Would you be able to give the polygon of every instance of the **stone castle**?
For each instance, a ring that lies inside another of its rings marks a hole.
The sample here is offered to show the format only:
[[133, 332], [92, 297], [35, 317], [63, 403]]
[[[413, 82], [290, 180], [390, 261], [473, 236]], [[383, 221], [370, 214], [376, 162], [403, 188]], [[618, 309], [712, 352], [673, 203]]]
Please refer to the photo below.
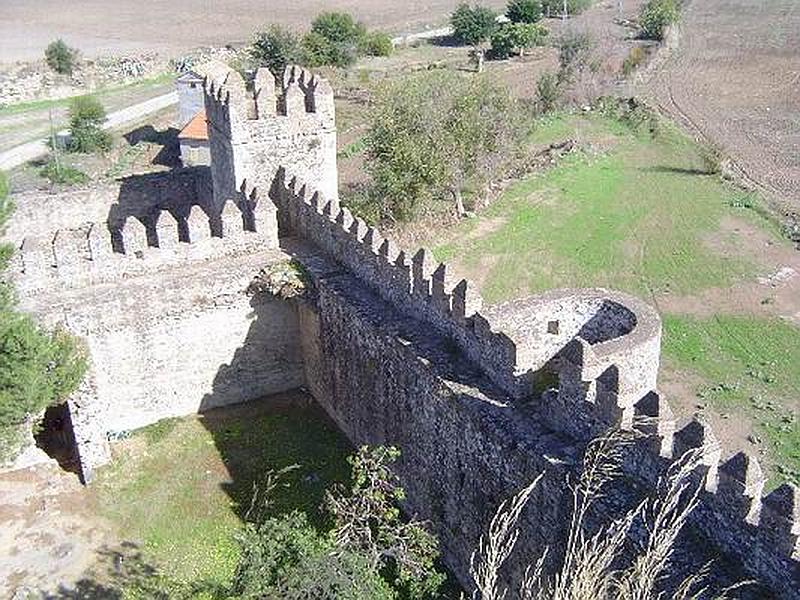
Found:
[[[606, 518], [654, 488], [669, 464], [691, 447], [701, 449], [703, 460], [696, 476], [704, 491], [681, 542], [680, 563], [691, 572], [714, 557], [722, 582], [751, 578], [759, 582], [754, 597], [800, 598], [800, 490], [786, 484], [764, 495], [765, 479], [755, 458], [743, 453], [726, 458], [708, 425], [696, 419], [678, 430], [667, 400], [657, 391], [661, 328], [657, 311], [632, 296], [602, 289], [561, 290], [486, 307], [473, 283], [456, 278], [447, 264], [436, 262], [428, 250], [407, 251], [338, 204], [333, 90], [325, 80], [292, 66], [279, 84], [263, 69], [249, 88], [237, 73], [219, 64], [206, 71], [205, 98], [211, 160], [210, 169], [190, 169], [145, 184], [144, 193], [122, 194], [111, 209], [99, 199], [49, 198], [16, 215], [10, 226], [19, 250], [14, 267], [22, 306], [48, 324], [62, 324], [85, 341], [91, 358], [91, 372], [67, 404], [83, 478], [90, 482], [93, 470], [110, 459], [108, 437], [165, 418], [299, 388], [307, 389], [354, 444], [392, 444], [403, 451], [397, 470], [407, 494], [407, 510], [434, 524], [446, 564], [462, 582], [467, 582], [470, 555], [498, 504], [545, 471], [524, 522], [516, 554], [531, 556], [562, 540], [568, 523], [567, 476], [577, 470], [587, 441], [612, 426], [628, 427], [642, 416], [649, 436], [627, 450], [623, 479], [604, 505]], [[245, 292], [262, 267], [297, 260], [309, 274], [314, 292], [299, 301]]]

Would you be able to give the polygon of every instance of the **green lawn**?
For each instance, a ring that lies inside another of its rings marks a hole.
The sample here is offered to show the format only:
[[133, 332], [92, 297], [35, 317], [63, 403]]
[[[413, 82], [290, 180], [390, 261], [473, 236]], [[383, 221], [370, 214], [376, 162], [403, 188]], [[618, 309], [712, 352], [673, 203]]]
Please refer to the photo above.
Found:
[[143, 561], [174, 581], [224, 583], [232, 574], [238, 556], [234, 536], [250, 504], [253, 487], [263, 481], [268, 471], [295, 465], [300, 467], [281, 478], [284, 483], [274, 494], [274, 513], [298, 509], [307, 511], [316, 526], [325, 527], [318, 510], [326, 488], [334, 481], [345, 481], [350, 470], [345, 457], [351, 452], [347, 442], [316, 405], [270, 408], [267, 404], [209, 412], [202, 416], [164, 421], [139, 431], [121, 444], [112, 464], [101, 471], [95, 487], [100, 514], [116, 525], [121, 540], [135, 543], [141, 551]]
[[572, 154], [548, 172], [513, 183], [481, 216], [499, 223], [489, 234], [476, 236], [469, 233], [480, 225], [475, 220], [464, 223], [454, 240], [434, 250], [441, 259], [455, 259], [483, 276], [482, 290], [488, 302], [566, 285], [574, 286], [601, 285], [628, 290], [646, 297], [662, 291], [685, 293], [728, 284], [754, 271], [754, 264], [745, 256], [732, 257], [708, 251], [704, 244], [704, 236], [717, 230], [722, 216], [746, 212], [730, 206], [741, 201], [741, 194], [721, 185], [716, 177], [696, 173], [703, 167], [700, 158], [687, 140], [668, 130], [656, 142], [635, 134], [618, 122], [590, 115], [550, 120], [533, 137], [539, 144], [578, 135], [593, 139], [601, 138], [610, 149]]
[[[574, 137], [582, 150], [562, 159], [555, 167], [512, 183], [478, 218], [460, 222], [434, 250], [438, 258], [452, 263], [477, 280], [488, 303], [559, 287], [600, 286], [629, 291], [658, 306], [659, 299], [692, 296], [706, 290], [725, 288], [776, 268], [730, 244], [730, 233], [720, 226], [725, 218], [741, 219], [763, 231], [773, 244], [786, 244], [773, 224], [758, 211], [758, 200], [722, 182], [718, 176], [706, 174], [699, 147], [666, 123], [655, 137], [637, 132], [618, 120], [592, 113], [584, 115], [557, 115], [540, 122], [530, 141], [538, 146]], [[800, 387], [800, 329], [778, 318], [724, 314], [706, 321], [687, 314], [664, 314], [666, 368], [686, 372], [701, 382], [695, 391], [700, 398], [672, 399], [690, 406], [704, 400], [717, 412], [732, 412], [750, 421], [769, 447], [777, 479], [800, 481], [800, 431], [796, 422], [796, 400]]]
[[723, 413], [743, 415], [754, 422], [758, 433], [767, 444], [776, 463], [773, 470], [773, 484], [783, 480], [800, 481], [800, 423], [797, 416], [797, 397], [800, 378], [800, 328], [778, 319], [762, 319], [733, 315], [720, 315], [706, 320], [676, 315], [664, 315], [663, 349], [667, 358], [676, 366], [699, 374], [704, 381], [697, 391], [699, 400], [709, 402]]

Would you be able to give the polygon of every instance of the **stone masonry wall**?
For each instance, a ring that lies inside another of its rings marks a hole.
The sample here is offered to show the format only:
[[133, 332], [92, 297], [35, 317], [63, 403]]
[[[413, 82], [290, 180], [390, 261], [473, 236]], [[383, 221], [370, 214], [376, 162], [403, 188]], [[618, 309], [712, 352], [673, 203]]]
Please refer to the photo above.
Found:
[[48, 326], [63, 325], [85, 342], [90, 353], [91, 373], [70, 400], [70, 411], [85, 481], [91, 480], [92, 471], [109, 460], [107, 436], [156, 422], [163, 418], [188, 414], [304, 386], [305, 381], [300, 347], [298, 319], [295, 307], [279, 299], [249, 296], [245, 291], [260, 267], [289, 258], [277, 251], [217, 257], [213, 262], [186, 262], [166, 270], [85, 286], [60, 288], [57, 293], [22, 294], [21, 307]]
[[[450, 341], [423, 322], [403, 315], [351, 274], [343, 273], [336, 263], [324, 267], [299, 255], [315, 275], [317, 302], [300, 308], [300, 323], [308, 388], [354, 444], [393, 444], [403, 452], [397, 469], [408, 497], [407, 511], [432, 522], [441, 539], [445, 561], [462, 582], [467, 583], [469, 558], [496, 507], [544, 471], [545, 475], [522, 520], [522, 534], [509, 570], [517, 575], [549, 544], [555, 553], [563, 540], [569, 496], [565, 476], [576, 471], [585, 441], [554, 428], [542, 403], [521, 405], [484, 375], [480, 367], [455, 351]], [[595, 527], [625, 505], [632, 505], [654, 486], [671, 461], [688, 448], [702, 448], [704, 467], [697, 475], [705, 490], [688, 532], [680, 539], [676, 568], [684, 575], [715, 559], [714, 577], [722, 586], [750, 575], [781, 598], [797, 598], [800, 568], [797, 558], [796, 492], [786, 485], [761, 498], [764, 481], [756, 461], [740, 453], [721, 463], [719, 447], [708, 428], [695, 420], [673, 435], [674, 424], [662, 400], [654, 393], [637, 402], [636, 413], [652, 417], [651, 437], [630, 450], [624, 467], [627, 478], [616, 485], [609, 502], [591, 520]], [[744, 595], [749, 598], [770, 597], [765, 587], [756, 587]], [[546, 393], [541, 402], [559, 401]], [[576, 406], [564, 406], [562, 410], [575, 412]]]
[[317, 78], [301, 68], [289, 66], [281, 86], [277, 90], [274, 78], [267, 69], [259, 69], [256, 75], [253, 92], [248, 91], [241, 76], [223, 65], [208, 67], [205, 102], [208, 121], [215, 201], [220, 205], [232, 197], [239, 205], [243, 200], [240, 191], [243, 183], [268, 189], [279, 168], [286, 164], [292, 165], [292, 172], [310, 183], [328, 197], [338, 197], [338, 177], [336, 165], [336, 136], [333, 91], [326, 80]]

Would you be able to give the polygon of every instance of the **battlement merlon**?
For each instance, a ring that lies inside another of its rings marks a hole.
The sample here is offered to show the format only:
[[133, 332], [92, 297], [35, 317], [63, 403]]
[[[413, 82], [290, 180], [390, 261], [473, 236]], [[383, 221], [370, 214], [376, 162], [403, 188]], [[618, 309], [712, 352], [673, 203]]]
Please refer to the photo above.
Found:
[[225, 66], [214, 65], [206, 68], [205, 97], [215, 201], [220, 206], [229, 198], [240, 204], [243, 200], [237, 193], [245, 179], [253, 186], [268, 190], [280, 166], [284, 166], [329, 198], [338, 197], [338, 180], [336, 158], [336, 135], [333, 91], [328, 81], [296, 66], [288, 66], [282, 80], [278, 82], [266, 68], [258, 69], [251, 90], [238, 73]]

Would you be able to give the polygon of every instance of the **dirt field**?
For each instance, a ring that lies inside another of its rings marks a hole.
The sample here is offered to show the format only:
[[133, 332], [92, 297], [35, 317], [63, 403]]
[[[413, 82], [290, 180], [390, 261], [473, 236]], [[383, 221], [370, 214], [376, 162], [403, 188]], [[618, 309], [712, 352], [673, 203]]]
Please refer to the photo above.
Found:
[[800, 4], [795, 0], [695, 0], [685, 9], [678, 46], [660, 69], [654, 73], [646, 89], [666, 111], [695, 131], [720, 144], [745, 176], [771, 195], [787, 202], [794, 212], [800, 211], [800, 121], [798, 117], [798, 99], [800, 95]]
[[[412, 0], [400, 3], [383, 0], [271, 0], [267, 2], [259, 0], [144, 0], [137, 2], [94, 0], [27, 0], [23, 2], [3, 2], [0, 24], [0, 62], [40, 58], [45, 46], [59, 36], [87, 56], [152, 49], [173, 53], [204, 45], [236, 44], [247, 41], [255, 30], [266, 23], [275, 22], [303, 29], [317, 13], [326, 10], [347, 10], [368, 25], [394, 33], [413, 32], [444, 23], [459, 0]], [[504, 0], [486, 0], [484, 4], [500, 7], [505, 5]]]

